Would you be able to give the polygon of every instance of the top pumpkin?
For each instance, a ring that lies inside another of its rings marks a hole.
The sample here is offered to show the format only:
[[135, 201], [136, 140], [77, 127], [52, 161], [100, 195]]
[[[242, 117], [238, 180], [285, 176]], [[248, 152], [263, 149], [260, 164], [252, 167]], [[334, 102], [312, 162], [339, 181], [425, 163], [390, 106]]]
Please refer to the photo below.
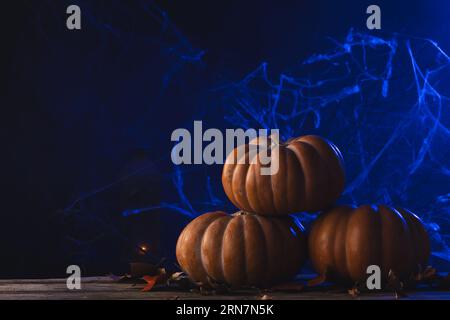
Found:
[[[265, 139], [258, 138], [253, 140], [247, 145], [235, 148], [228, 156], [223, 167], [222, 182], [226, 195], [239, 209], [262, 215], [281, 215], [304, 211], [317, 211], [322, 210], [332, 205], [343, 191], [345, 180], [342, 155], [335, 145], [318, 136], [309, 135], [291, 139], [285, 143], [277, 144], [279, 152], [273, 152], [270, 156], [271, 164], [276, 163], [278, 170], [273, 175], [262, 175], [261, 168], [265, 166], [260, 162], [261, 148], [268, 154], [273, 149], [274, 143], [271, 138]], [[258, 150], [253, 162], [249, 160], [250, 154], [249, 145], [258, 144]], [[245, 163], [237, 161], [237, 156], [245, 156]]]

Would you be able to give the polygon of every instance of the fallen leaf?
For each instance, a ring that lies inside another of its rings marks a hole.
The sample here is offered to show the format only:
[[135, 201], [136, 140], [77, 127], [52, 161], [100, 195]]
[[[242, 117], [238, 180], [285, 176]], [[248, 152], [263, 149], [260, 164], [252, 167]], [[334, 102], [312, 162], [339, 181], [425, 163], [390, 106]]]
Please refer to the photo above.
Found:
[[430, 282], [438, 280], [439, 276], [436, 269], [431, 266], [427, 266], [423, 271], [419, 273], [418, 280], [430, 283]]
[[170, 277], [171, 280], [175, 280], [175, 281], [185, 277], [187, 277], [187, 275], [183, 272], [177, 272], [173, 273]]
[[273, 298], [269, 295], [265, 294], [263, 295], [258, 299], [263, 300], [273, 300]]
[[142, 290], [142, 292], [147, 292], [151, 290], [153, 290], [152, 289], [160, 277], [160, 275], [157, 275], [153, 276], [143, 276], [142, 279], [146, 281], [147, 284], [146, 285]]
[[350, 289], [349, 288], [348, 293], [354, 298], [355, 298], [359, 296], [360, 294], [360, 292], [358, 288], [356, 287], [354, 287]]
[[389, 289], [390, 289], [395, 292], [394, 293], [395, 299], [399, 299], [401, 297], [405, 297], [407, 296], [405, 292], [404, 291], [404, 286], [403, 282], [399, 279], [393, 270], [390, 270], [388, 274], [388, 281], [387, 285]]
[[390, 270], [388, 274], [388, 287], [394, 290], [402, 290], [403, 288], [403, 284], [397, 276], [395, 272], [392, 270]]
[[190, 279], [184, 272], [176, 272], [171, 275], [167, 278], [166, 285], [170, 287], [176, 287], [177, 289], [186, 290], [193, 288], [195, 285]]
[[308, 281], [307, 284], [308, 287], [314, 287], [319, 285], [325, 282], [327, 277], [325, 276], [327, 275], [320, 275]]

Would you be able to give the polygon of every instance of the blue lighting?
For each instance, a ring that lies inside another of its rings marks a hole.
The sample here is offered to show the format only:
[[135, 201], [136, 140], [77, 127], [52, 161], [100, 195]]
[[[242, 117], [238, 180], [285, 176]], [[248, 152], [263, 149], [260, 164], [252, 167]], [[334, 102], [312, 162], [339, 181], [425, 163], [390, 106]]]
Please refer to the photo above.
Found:
[[[279, 129], [283, 139], [306, 134], [318, 134], [332, 141], [342, 153], [347, 177], [346, 188], [339, 202], [353, 205], [380, 203], [408, 208], [423, 219], [432, 238], [433, 254], [450, 262], [450, 89], [450, 59], [446, 52], [433, 40], [396, 33], [375, 35], [351, 29], [342, 39], [331, 39], [327, 50], [314, 54], [279, 74], [273, 75], [270, 71], [270, 61], [262, 63], [252, 71], [238, 78], [230, 78], [225, 71], [219, 69], [195, 86], [201, 93], [195, 106], [187, 105], [194, 111], [180, 121], [187, 127], [192, 124], [193, 119], [202, 119], [208, 127], [225, 128], [256, 128]], [[221, 166], [174, 166], [169, 173], [164, 173], [166, 193], [160, 204], [141, 208], [130, 208], [121, 213], [127, 216], [164, 209], [172, 211], [190, 219], [206, 211], [234, 209], [224, 195], [220, 178]], [[166, 59], [167, 66], [160, 82], [162, 92], [168, 88], [177, 78], [181, 87], [192, 80], [191, 71], [204, 65], [205, 50], [198, 50], [179, 32], [164, 13], [154, 8], [144, 7], [161, 21], [163, 35], [170, 34], [175, 43], [166, 40], [144, 39], [162, 43], [158, 46]], [[170, 163], [169, 136], [152, 137], [168, 153], [152, 161], [157, 165]], [[130, 35], [88, 16], [91, 22], [104, 32], [128, 39]], [[72, 209], [74, 205], [123, 182], [126, 177], [77, 198], [67, 209]], [[298, 217], [307, 225], [316, 215], [310, 213], [299, 213]], [[147, 142], [148, 136], [136, 134], [134, 138]], [[140, 127], [133, 132], [153, 125], [139, 123]], [[131, 175], [140, 175], [138, 170]]]

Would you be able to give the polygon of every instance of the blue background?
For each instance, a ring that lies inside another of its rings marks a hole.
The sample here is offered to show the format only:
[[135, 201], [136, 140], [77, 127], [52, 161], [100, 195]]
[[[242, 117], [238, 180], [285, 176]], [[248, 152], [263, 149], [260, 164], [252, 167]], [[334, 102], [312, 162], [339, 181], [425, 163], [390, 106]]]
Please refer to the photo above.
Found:
[[[143, 242], [152, 247], [153, 258], [168, 257], [167, 265], [172, 264], [176, 238], [182, 227], [194, 216], [210, 210], [235, 210], [225, 196], [220, 183], [221, 165], [173, 166], [170, 160], [171, 132], [178, 127], [192, 129], [194, 120], [202, 120], [204, 128], [279, 128], [283, 137], [315, 133], [332, 140], [344, 154], [348, 182], [340, 203], [385, 203], [409, 208], [423, 219], [432, 238], [434, 264], [448, 269], [450, 221], [450, 111], [449, 107], [450, 61], [446, 53], [450, 52], [450, 4], [446, 1], [376, 1], [382, 11], [382, 31], [370, 31], [365, 28], [367, 1], [224, 1], [220, 4], [212, 1], [12, 1], [8, 6], [4, 42], [7, 46], [5, 61], [7, 80], [2, 129], [6, 138], [2, 154], [5, 192], [0, 237], [2, 261], [0, 277], [62, 276], [68, 264], [79, 263], [87, 275], [126, 271], [128, 261], [140, 258], [135, 247]], [[65, 28], [66, 6], [77, 3], [82, 9], [82, 31], [70, 31]], [[307, 225], [315, 215], [300, 213], [299, 218]]]

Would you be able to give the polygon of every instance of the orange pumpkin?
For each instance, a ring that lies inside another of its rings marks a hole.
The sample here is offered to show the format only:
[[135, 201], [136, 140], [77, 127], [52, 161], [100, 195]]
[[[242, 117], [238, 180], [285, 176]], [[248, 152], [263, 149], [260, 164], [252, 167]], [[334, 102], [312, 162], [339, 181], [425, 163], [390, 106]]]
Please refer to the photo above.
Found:
[[[343, 191], [345, 179], [341, 154], [337, 147], [323, 138], [312, 135], [308, 135], [292, 139], [284, 144], [277, 144], [279, 152], [272, 152], [271, 161], [278, 164], [278, 171], [272, 175], [261, 175], [262, 165], [258, 155], [252, 158], [257, 160], [251, 163], [248, 144], [242, 152], [246, 159], [245, 163], [239, 163], [238, 159], [240, 147], [234, 149], [228, 156], [223, 167], [222, 182], [226, 195], [239, 209], [263, 215], [283, 215], [296, 212], [307, 211], [319, 211], [331, 206]], [[249, 144], [256, 144], [260, 147], [269, 149], [265, 154], [273, 150], [273, 143], [261, 143], [256, 139]]]
[[264, 287], [293, 277], [299, 270], [306, 258], [306, 238], [302, 226], [291, 217], [269, 218], [243, 212], [239, 212], [232, 215], [219, 211], [203, 214], [195, 219], [185, 227], [178, 239], [176, 249], [176, 255], [180, 266], [194, 281], [209, 285], [220, 283], [233, 287], [250, 286]]
[[308, 242], [311, 261], [316, 271], [327, 278], [349, 283], [350, 282], [365, 282], [368, 276], [366, 268], [370, 265], [376, 265], [380, 267], [383, 281], [387, 280], [390, 269], [401, 279], [405, 280], [425, 266], [430, 253], [430, 243], [424, 227], [420, 219], [410, 211], [400, 208], [396, 209], [382, 205], [376, 206], [364, 205], [357, 208], [349, 206], [339, 206], [321, 214], [313, 224], [308, 237]]

